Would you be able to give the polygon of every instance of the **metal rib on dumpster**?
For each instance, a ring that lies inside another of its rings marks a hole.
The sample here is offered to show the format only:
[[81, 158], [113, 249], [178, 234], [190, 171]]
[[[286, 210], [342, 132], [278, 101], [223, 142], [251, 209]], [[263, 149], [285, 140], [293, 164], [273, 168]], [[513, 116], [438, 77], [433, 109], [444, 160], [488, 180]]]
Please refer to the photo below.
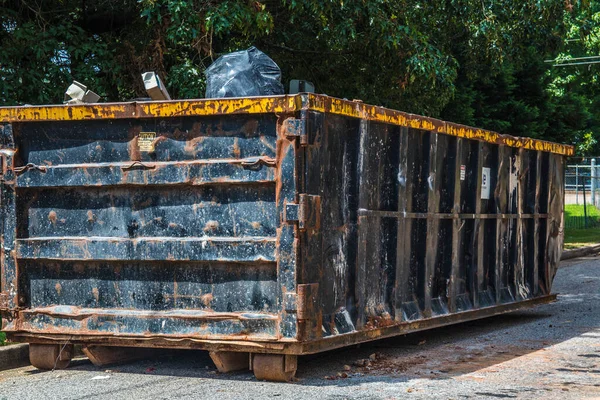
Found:
[[22, 187], [60, 187], [134, 185], [190, 185], [275, 183], [274, 169], [267, 164], [275, 161], [268, 158], [262, 159], [252, 158], [238, 160], [218, 160], [175, 162], [167, 162], [139, 164], [128, 162], [72, 165], [68, 164], [53, 166], [47, 166], [43, 172], [37, 171], [30, 171], [19, 174], [17, 178], [17, 186]]

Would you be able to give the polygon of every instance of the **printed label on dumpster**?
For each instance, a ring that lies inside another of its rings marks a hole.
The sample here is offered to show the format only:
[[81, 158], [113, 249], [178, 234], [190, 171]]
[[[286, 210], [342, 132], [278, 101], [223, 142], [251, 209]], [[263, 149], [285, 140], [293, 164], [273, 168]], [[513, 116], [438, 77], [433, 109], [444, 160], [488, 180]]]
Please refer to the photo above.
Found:
[[138, 137], [138, 146], [140, 151], [143, 152], [153, 152], [154, 150], [154, 142], [156, 138], [156, 133], [154, 132], [140, 132], [139, 136]]
[[482, 169], [482, 174], [481, 195], [481, 199], [489, 199], [490, 195], [490, 168], [484, 167]]
[[463, 181], [465, 180], [466, 176], [466, 167], [465, 165], [461, 165], [460, 168], [460, 180]]

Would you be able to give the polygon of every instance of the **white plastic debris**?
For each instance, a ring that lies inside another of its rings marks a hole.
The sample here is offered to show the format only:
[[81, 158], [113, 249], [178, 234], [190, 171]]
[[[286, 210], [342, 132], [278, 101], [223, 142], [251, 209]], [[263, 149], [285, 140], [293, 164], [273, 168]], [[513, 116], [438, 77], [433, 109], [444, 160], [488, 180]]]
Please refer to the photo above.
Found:
[[152, 100], [171, 100], [170, 96], [163, 84], [159, 76], [154, 72], [146, 72], [142, 74], [142, 77], [146, 91]]
[[100, 96], [90, 90], [88, 90], [86, 86], [79, 82], [75, 81], [68, 87], [65, 93], [64, 99], [64, 103], [68, 104], [96, 103], [100, 98]]

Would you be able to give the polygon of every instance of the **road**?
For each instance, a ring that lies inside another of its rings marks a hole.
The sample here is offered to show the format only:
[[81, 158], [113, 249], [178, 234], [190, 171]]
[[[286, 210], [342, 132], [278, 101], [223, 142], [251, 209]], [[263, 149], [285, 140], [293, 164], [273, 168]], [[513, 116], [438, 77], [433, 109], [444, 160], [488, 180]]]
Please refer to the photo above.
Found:
[[408, 399], [529, 398], [562, 399], [600, 398], [600, 258], [567, 262], [559, 269], [553, 290], [559, 294], [558, 301], [535, 309], [376, 342], [356, 347], [300, 358], [297, 382], [288, 384], [257, 382], [251, 373], [218, 374], [206, 352], [171, 352], [166, 357], [105, 369], [95, 367], [85, 359], [75, 360], [72, 367], [66, 371], [40, 372], [31, 367], [0, 372], [0, 399], [193, 399], [248, 399], [265, 398], [288, 399]]

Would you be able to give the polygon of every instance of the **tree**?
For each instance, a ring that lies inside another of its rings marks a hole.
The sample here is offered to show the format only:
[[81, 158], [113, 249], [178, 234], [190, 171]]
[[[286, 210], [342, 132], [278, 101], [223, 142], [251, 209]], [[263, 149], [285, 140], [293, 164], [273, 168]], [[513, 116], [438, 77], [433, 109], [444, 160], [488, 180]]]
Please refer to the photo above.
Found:
[[[564, 37], [576, 35], [573, 26], [583, 23], [578, 35], [590, 36], [595, 28], [593, 6], [548, 0], [396, 0], [283, 0], [277, 1], [217, 0], [101, 0], [94, 2], [67, 0], [2, 0], [1, 5], [0, 102], [7, 104], [61, 102], [63, 91], [74, 78], [81, 81], [110, 101], [126, 100], [145, 95], [139, 75], [148, 69], [160, 73], [174, 98], [200, 98], [204, 91], [204, 70], [218, 55], [254, 45], [269, 54], [281, 67], [285, 81], [294, 78], [306, 79], [315, 83], [319, 92], [417, 113], [435, 116], [509, 133], [579, 143], [585, 134], [580, 122], [592, 118], [588, 96], [596, 96], [592, 91], [563, 94], [568, 78], [558, 74], [542, 61], [566, 50]], [[572, 102], [586, 107], [577, 109], [578, 118], [573, 122]]]
[[551, 79], [547, 89], [553, 100], [553, 120], [556, 122], [552, 128], [560, 136], [569, 138], [572, 143], [576, 144], [579, 155], [598, 155], [600, 151], [600, 145], [598, 139], [600, 135], [600, 64], [585, 64], [588, 60], [576, 61], [584, 64], [574, 64], [568, 60], [575, 58], [596, 56], [600, 56], [600, 3], [591, 1], [581, 1], [575, 5], [571, 5], [565, 19], [567, 30], [563, 47], [556, 54], [556, 64], [563, 65], [552, 68], [549, 74]]

